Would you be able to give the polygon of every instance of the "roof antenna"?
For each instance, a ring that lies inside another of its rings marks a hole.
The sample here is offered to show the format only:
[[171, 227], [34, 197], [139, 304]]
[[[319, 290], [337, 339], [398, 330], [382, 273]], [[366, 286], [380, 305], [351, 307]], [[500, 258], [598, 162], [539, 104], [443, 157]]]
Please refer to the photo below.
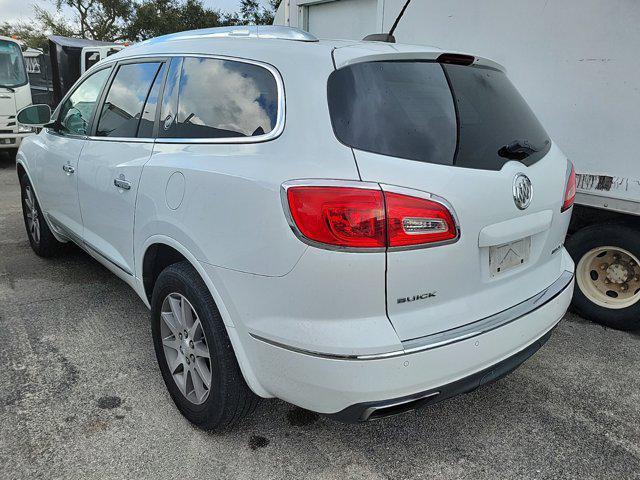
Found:
[[411, 0], [407, 0], [396, 19], [388, 33], [372, 34], [366, 36], [363, 40], [366, 41], [378, 41], [390, 43], [395, 43], [396, 41], [393, 35], [394, 32], [406, 10]]

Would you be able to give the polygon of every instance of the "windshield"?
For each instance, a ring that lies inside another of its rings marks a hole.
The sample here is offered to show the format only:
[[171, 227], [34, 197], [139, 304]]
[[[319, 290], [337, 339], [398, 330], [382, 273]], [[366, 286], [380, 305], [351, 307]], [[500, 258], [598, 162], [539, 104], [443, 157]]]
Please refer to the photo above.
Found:
[[0, 86], [5, 87], [17, 87], [27, 84], [27, 75], [22, 54], [20, 47], [17, 43], [3, 40], [0, 40]]

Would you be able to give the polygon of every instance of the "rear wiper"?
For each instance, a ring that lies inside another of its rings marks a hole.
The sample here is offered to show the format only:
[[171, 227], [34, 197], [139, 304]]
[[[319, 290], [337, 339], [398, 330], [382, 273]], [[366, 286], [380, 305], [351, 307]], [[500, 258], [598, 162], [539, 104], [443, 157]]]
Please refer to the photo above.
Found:
[[515, 140], [508, 144], [501, 147], [498, 151], [498, 156], [512, 160], [521, 160], [537, 152], [541, 149], [533, 145], [527, 140]]
[[15, 93], [15, 89], [11, 87], [5, 86], [0, 86], [0, 87], [5, 89], [12, 93]]

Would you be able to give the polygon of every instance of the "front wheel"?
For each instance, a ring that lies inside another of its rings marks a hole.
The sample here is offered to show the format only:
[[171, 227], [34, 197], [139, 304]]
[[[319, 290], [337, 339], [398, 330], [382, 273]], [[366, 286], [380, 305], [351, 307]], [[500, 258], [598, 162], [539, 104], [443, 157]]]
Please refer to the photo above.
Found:
[[209, 430], [231, 427], [256, 408], [258, 398], [248, 387], [243, 378], [221, 316], [207, 287], [195, 269], [187, 261], [171, 265], [161, 272], [154, 287], [152, 299], [152, 331], [156, 355], [164, 382], [176, 406], [184, 416], [198, 427]]
[[626, 224], [612, 223], [588, 226], [573, 234], [566, 242], [566, 247], [576, 264], [576, 286], [572, 303], [577, 312], [585, 318], [609, 327], [622, 330], [633, 330], [640, 329], [640, 231]]
[[30, 244], [33, 250], [38, 256], [45, 257], [51, 257], [58, 253], [62, 245], [55, 237], [48, 226], [44, 218], [32, 186], [25, 172], [20, 178], [23, 215], [25, 226]]

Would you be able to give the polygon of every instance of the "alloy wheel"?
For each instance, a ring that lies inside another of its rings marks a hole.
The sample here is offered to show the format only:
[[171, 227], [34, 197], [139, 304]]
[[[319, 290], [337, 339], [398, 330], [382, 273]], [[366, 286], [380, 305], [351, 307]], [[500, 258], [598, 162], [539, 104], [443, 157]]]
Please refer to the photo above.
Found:
[[176, 385], [184, 397], [192, 403], [198, 405], [206, 401], [210, 393], [212, 378], [211, 359], [202, 324], [197, 313], [186, 297], [179, 293], [171, 293], [165, 297], [161, 310], [161, 332], [164, 354], [169, 370]]
[[27, 230], [33, 241], [38, 245], [40, 241], [40, 221], [37, 207], [34, 195], [30, 186], [28, 184], [25, 188], [24, 201], [26, 208], [25, 212], [27, 220]]

